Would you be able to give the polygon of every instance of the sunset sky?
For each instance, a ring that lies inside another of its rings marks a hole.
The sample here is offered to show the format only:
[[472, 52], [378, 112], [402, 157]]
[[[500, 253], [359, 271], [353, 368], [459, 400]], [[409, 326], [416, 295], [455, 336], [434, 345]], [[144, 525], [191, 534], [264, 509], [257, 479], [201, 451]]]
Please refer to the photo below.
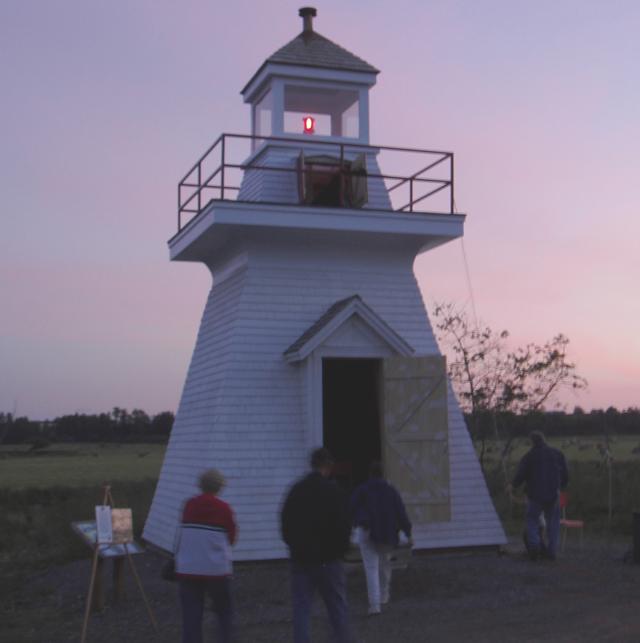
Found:
[[[41, 0], [3, 0], [0, 4], [0, 186], [2, 217], [0, 240], [0, 411], [42, 419], [68, 413], [109, 411], [114, 406], [157, 412], [176, 409], [210, 282], [208, 270], [199, 264], [169, 263], [166, 242], [175, 232], [177, 181], [221, 132], [250, 133], [249, 110], [238, 93], [266, 58], [300, 32], [299, 1]], [[382, 70], [371, 96], [371, 143], [449, 150], [456, 154], [456, 205], [467, 216], [464, 245], [476, 309], [481, 320], [497, 329], [510, 329], [514, 343], [542, 342], [561, 331], [570, 338], [570, 357], [591, 386], [579, 396], [563, 398], [569, 408], [640, 407], [640, 2], [587, 0], [474, 0], [384, 1], [318, 0], [315, 30]], [[418, 258], [415, 269], [426, 302], [452, 301], [471, 306], [462, 243], [458, 240]]]

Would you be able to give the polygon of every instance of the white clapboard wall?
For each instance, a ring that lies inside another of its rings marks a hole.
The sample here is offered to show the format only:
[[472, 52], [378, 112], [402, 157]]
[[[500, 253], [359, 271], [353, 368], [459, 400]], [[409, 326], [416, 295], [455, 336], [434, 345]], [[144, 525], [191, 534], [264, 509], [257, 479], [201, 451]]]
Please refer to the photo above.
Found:
[[[359, 244], [321, 244], [260, 243], [254, 240], [239, 248], [231, 270], [220, 270], [209, 295], [157, 489], [143, 535], [146, 540], [168, 551], [173, 548], [175, 530], [183, 502], [197, 491], [195, 484], [198, 473], [209, 466], [221, 469], [229, 482], [221, 497], [233, 506], [239, 526], [239, 541], [233, 552], [237, 560], [280, 558], [287, 554], [279, 533], [279, 507], [290, 484], [307, 470], [309, 444], [306, 432], [306, 391], [302, 364], [287, 364], [282, 353], [335, 302], [356, 294], [421, 356], [439, 352], [412, 269], [412, 260], [404, 250]], [[452, 392], [449, 397], [449, 437], [451, 521], [431, 524], [415, 532], [415, 546], [422, 548], [501, 544], [506, 539], [488, 493], [462, 416]]]

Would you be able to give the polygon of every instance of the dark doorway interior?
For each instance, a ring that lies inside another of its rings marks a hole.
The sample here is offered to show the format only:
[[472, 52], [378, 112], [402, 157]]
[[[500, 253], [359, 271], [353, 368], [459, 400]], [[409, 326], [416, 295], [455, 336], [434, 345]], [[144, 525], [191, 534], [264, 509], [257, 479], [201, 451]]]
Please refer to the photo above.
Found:
[[349, 490], [367, 479], [369, 466], [372, 460], [380, 460], [381, 448], [379, 382], [380, 360], [374, 359], [352, 359], [332, 358], [323, 360], [323, 445], [330, 450], [336, 461], [335, 474], [340, 483]]

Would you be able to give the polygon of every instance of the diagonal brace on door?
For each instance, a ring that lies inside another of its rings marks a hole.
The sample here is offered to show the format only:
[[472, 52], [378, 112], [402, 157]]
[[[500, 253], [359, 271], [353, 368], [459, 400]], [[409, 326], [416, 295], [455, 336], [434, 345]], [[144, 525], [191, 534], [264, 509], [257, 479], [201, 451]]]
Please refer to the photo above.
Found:
[[[397, 427], [393, 427], [393, 432], [396, 433], [400, 431], [418, 412], [422, 407], [433, 395], [437, 390], [445, 378], [445, 375], [441, 375], [432, 387], [432, 388], [428, 390], [424, 396], [418, 400], [414, 407], [409, 409], [405, 417], [401, 421]], [[401, 379], [402, 381], [411, 380], [423, 380], [427, 378], [423, 377], [415, 377], [413, 378], [388, 378], [387, 381], [392, 381], [395, 379]]]
[[[402, 430], [406, 425], [420, 410], [429, 399], [431, 399], [445, 378], [445, 374], [442, 374], [435, 382], [431, 388], [423, 395], [413, 407], [409, 409], [405, 416], [398, 425], [388, 432], [385, 432], [384, 437], [385, 441], [390, 448], [404, 464], [408, 472], [414, 480], [418, 480], [418, 472], [414, 470], [411, 464], [401, 451], [389, 437], [389, 433], [396, 433]], [[412, 378], [387, 378], [387, 382], [399, 379], [403, 381], [410, 380], [422, 380], [427, 379], [424, 377], [416, 377]]]

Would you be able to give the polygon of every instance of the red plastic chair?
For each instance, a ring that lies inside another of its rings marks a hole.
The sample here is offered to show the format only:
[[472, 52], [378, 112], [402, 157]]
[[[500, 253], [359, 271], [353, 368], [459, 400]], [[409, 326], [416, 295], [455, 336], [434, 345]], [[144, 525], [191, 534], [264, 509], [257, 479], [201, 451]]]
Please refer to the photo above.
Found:
[[566, 515], [566, 508], [568, 504], [569, 497], [567, 492], [560, 492], [559, 503], [561, 514], [560, 524], [562, 532], [561, 541], [561, 550], [564, 551], [568, 529], [580, 529], [580, 546], [582, 549], [583, 542], [584, 520], [568, 519]]

